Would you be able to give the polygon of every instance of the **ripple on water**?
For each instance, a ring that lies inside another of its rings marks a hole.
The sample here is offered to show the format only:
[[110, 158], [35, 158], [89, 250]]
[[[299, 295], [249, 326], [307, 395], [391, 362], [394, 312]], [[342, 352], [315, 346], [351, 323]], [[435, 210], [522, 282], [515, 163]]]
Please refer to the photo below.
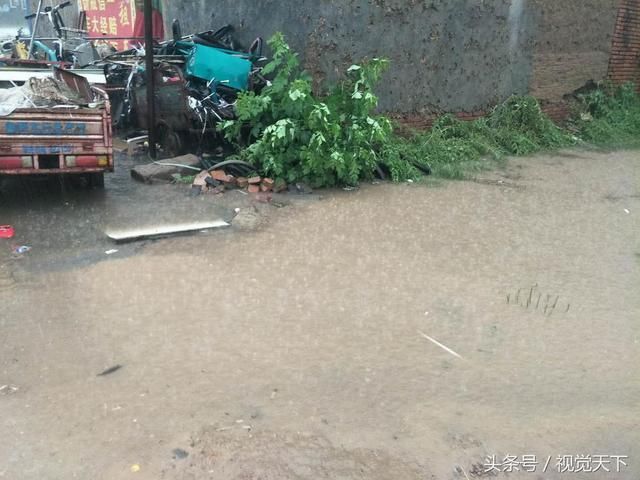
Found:
[[11, 292], [15, 291], [17, 287], [17, 283], [12, 269], [8, 262], [3, 262], [0, 266], [0, 293], [7, 292]]

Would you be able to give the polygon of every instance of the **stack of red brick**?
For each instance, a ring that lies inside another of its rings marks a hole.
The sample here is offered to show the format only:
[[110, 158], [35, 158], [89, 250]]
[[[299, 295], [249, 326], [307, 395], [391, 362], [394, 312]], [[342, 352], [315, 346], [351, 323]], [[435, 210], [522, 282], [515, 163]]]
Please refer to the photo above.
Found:
[[193, 188], [199, 188], [204, 192], [219, 194], [229, 189], [242, 189], [250, 193], [256, 194], [262, 192], [281, 192], [287, 189], [286, 183], [282, 182], [277, 182], [270, 178], [257, 176], [251, 177], [235, 177], [234, 175], [228, 174], [223, 170], [214, 170], [210, 172], [204, 170], [194, 177]]

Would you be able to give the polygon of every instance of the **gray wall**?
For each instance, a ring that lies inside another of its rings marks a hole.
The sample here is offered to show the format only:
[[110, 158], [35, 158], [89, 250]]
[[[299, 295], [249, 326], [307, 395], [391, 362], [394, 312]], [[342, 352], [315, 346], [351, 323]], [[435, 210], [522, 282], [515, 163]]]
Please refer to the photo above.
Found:
[[326, 78], [331, 81], [351, 64], [365, 57], [382, 56], [391, 59], [391, 68], [379, 90], [382, 109], [388, 111], [425, 113], [436, 110], [458, 111], [479, 109], [497, 102], [513, 93], [527, 93], [532, 72], [533, 16], [525, 0], [429, 0], [301, 0], [294, 2], [278, 0], [222, 0], [210, 1], [183, 0], [167, 2], [166, 19], [179, 18], [185, 32], [216, 28], [227, 22], [237, 26], [241, 39], [248, 41], [259, 35], [266, 38], [279, 29], [284, 32], [292, 46], [303, 55], [306, 67], [318, 82]]
[[304, 60], [305, 67], [313, 76], [317, 87], [325, 80], [334, 81], [350, 65], [365, 57], [382, 56], [392, 60], [390, 70], [379, 88], [381, 107], [385, 111], [420, 115], [438, 111], [469, 112], [486, 109], [514, 93], [531, 93], [544, 100], [554, 102], [591, 80], [601, 81], [606, 75], [619, 0], [253, 0], [163, 0], [168, 33], [172, 18], [180, 19], [185, 33], [216, 29], [227, 22], [236, 26], [240, 39], [249, 44], [257, 35], [266, 38], [281, 30]]

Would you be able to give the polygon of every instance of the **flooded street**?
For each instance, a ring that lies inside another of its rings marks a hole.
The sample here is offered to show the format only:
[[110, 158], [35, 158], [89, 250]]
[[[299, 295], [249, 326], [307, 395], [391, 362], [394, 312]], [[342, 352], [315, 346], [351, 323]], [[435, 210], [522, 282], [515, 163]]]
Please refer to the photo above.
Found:
[[[191, 198], [187, 186], [146, 186], [132, 183], [122, 163], [103, 191], [63, 190], [48, 183], [48, 190], [31, 192], [10, 181], [0, 195], [0, 222], [16, 226], [16, 239], [0, 241], [0, 388], [0, 461], [0, 479], [324, 479], [437, 480], [486, 478], [638, 480], [640, 465], [640, 153], [636, 151], [605, 153], [575, 151], [510, 160], [505, 170], [484, 173], [476, 182], [444, 182], [439, 185], [367, 185], [356, 191], [323, 192], [323, 198], [264, 209], [265, 224], [254, 230], [232, 229], [115, 246], [102, 233], [110, 226], [151, 225], [160, 221], [232, 219], [235, 207], [246, 208], [251, 201], [239, 193]], [[597, 472], [559, 472], [557, 456], [602, 455], [610, 461]], [[535, 455], [535, 471], [486, 471], [486, 457], [504, 458]], [[18, 259], [10, 253], [13, 244], [33, 247]], [[114, 366], [122, 367], [104, 376], [97, 375]]]
[[[6, 177], [0, 180], [0, 206], [4, 223], [13, 225], [16, 229], [16, 237], [10, 241], [11, 245], [26, 245], [32, 247], [31, 253], [20, 260], [32, 270], [61, 270], [92, 264], [104, 258], [104, 252], [114, 248], [113, 243], [105, 236], [105, 231], [157, 225], [167, 223], [200, 221], [221, 218], [229, 220], [235, 214], [231, 205], [243, 205], [247, 202], [239, 192], [232, 192], [222, 201], [209, 195], [196, 198], [190, 197], [188, 185], [145, 185], [134, 182], [128, 172], [136, 163], [125, 155], [120, 155], [117, 160], [118, 167], [115, 173], [105, 175], [106, 189], [92, 189], [81, 186], [75, 177], [68, 177], [65, 181], [58, 177], [46, 177], [21, 179]], [[120, 256], [129, 254], [140, 248], [140, 244], [118, 247]], [[7, 253], [10, 249], [4, 248], [0, 255]]]

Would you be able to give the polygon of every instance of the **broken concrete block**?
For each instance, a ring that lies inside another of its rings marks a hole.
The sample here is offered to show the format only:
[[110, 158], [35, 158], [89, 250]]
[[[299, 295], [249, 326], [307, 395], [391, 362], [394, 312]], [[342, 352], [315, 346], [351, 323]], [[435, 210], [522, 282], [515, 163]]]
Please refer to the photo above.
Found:
[[244, 208], [238, 212], [238, 213], [232, 221], [232, 226], [241, 230], [252, 230], [256, 229], [261, 225], [262, 219], [259, 213], [255, 207], [249, 208]]
[[131, 171], [131, 176], [137, 181], [150, 184], [159, 183], [171, 183], [174, 179], [173, 175], [192, 175], [196, 172], [188, 168], [178, 167], [170, 165], [160, 165], [164, 163], [169, 163], [182, 165], [199, 168], [200, 166], [200, 160], [196, 155], [190, 154], [159, 161], [160, 164], [155, 163], [151, 163], [135, 166]]
[[248, 187], [248, 192], [251, 193], [258, 193], [260, 190], [260, 186], [256, 184], [250, 184]]
[[251, 184], [260, 184], [262, 179], [261, 178], [260, 176], [256, 176], [248, 179], [248, 183]]
[[230, 174], [228, 174], [227, 176], [226, 174], [226, 178], [223, 182], [230, 186], [237, 184], [236, 183], [236, 177]]

